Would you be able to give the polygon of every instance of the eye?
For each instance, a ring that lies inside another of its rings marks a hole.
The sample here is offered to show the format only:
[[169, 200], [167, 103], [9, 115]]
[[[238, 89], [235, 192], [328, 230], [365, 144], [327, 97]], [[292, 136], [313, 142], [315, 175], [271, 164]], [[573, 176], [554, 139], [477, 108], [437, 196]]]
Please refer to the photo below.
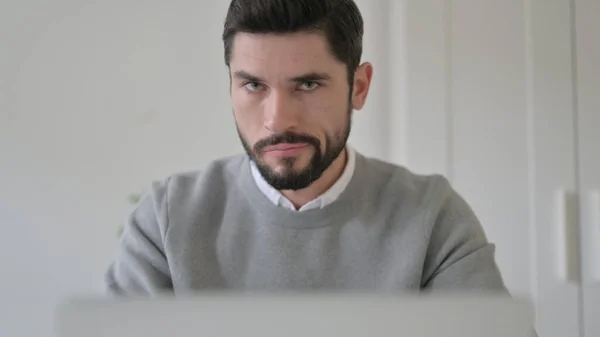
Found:
[[313, 82], [309, 81], [310, 82], [304, 82], [300, 84], [299, 89], [303, 91], [310, 91], [314, 90], [320, 86], [321, 85], [317, 82]]
[[263, 88], [261, 84], [257, 82], [247, 82], [249, 83], [245, 83], [244, 86], [248, 91], [253, 92], [257, 92], [261, 90]]

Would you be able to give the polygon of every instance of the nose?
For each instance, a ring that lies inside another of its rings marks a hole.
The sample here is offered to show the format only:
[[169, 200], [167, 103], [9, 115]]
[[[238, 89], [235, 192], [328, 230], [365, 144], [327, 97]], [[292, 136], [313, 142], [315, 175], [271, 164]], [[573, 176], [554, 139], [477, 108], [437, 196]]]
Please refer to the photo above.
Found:
[[299, 122], [299, 115], [296, 110], [297, 108], [293, 98], [289, 93], [273, 90], [265, 100], [264, 105], [264, 127], [275, 133], [283, 132], [295, 128]]

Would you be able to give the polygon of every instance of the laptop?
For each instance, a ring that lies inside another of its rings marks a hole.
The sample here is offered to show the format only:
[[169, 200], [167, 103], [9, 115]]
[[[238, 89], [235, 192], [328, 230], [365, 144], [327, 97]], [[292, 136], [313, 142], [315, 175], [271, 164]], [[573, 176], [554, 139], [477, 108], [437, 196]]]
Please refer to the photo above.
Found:
[[468, 296], [443, 297], [423, 296], [333, 294], [207, 294], [181, 297], [125, 298], [76, 298], [65, 302], [58, 307], [56, 318], [57, 337], [166, 337], [238, 337], [317, 337], [321, 336], [368, 337], [529, 337], [534, 336], [532, 307], [527, 301], [518, 299]]

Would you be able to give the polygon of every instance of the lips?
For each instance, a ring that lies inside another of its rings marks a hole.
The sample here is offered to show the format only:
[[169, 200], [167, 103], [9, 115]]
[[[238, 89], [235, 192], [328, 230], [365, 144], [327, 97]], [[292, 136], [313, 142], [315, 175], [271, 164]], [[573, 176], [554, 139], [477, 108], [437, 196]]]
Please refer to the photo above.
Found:
[[307, 143], [282, 143], [280, 144], [272, 145], [265, 148], [264, 151], [265, 155], [277, 157], [294, 157], [299, 155], [310, 145]]
[[276, 151], [284, 151], [296, 149], [299, 149], [307, 147], [309, 145], [306, 143], [295, 143], [291, 144], [287, 143], [289, 144], [280, 144], [269, 146], [264, 149], [265, 152]]

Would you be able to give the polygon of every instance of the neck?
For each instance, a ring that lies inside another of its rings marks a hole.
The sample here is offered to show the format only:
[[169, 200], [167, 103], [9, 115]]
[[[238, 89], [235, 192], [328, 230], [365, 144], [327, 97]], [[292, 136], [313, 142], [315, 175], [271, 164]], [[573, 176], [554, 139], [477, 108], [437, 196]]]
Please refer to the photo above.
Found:
[[325, 192], [340, 178], [345, 168], [347, 161], [347, 151], [345, 147], [344, 149], [328, 168], [324, 171], [320, 178], [315, 181], [305, 189], [297, 190], [284, 190], [280, 191], [297, 209], [301, 207]]

